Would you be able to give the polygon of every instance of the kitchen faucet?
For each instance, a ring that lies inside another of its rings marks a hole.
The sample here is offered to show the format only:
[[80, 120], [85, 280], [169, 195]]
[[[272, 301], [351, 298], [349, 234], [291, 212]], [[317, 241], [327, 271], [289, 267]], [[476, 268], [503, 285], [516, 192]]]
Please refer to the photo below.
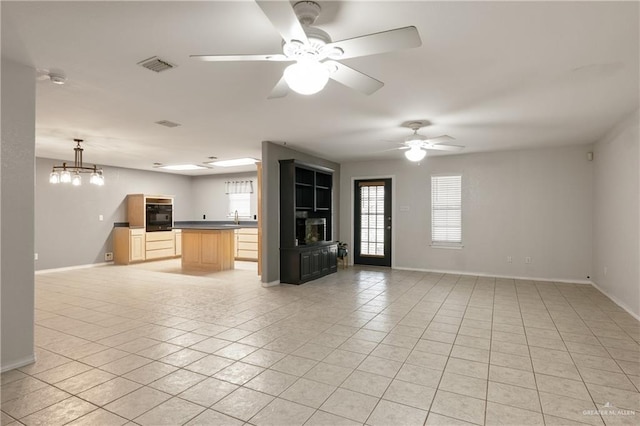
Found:
[[237, 225], [239, 225], [239, 217], [238, 210], [235, 210], [234, 215], [234, 223]]

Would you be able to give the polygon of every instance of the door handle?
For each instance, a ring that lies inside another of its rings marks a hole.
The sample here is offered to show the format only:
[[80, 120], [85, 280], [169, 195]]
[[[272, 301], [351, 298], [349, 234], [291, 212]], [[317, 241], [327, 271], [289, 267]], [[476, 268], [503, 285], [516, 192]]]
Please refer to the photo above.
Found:
[[391, 230], [391, 226], [389, 224], [386, 229], [389, 230]]

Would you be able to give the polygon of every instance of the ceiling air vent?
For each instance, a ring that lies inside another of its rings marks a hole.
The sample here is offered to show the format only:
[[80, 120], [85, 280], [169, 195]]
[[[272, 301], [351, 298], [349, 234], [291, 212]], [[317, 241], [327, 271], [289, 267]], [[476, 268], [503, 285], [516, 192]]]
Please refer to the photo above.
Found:
[[161, 120], [154, 123], [167, 127], [172, 128], [180, 126], [180, 124], [166, 120]]
[[144, 60], [138, 63], [138, 65], [155, 72], [160, 72], [168, 70], [173, 68], [177, 66], [155, 56]]

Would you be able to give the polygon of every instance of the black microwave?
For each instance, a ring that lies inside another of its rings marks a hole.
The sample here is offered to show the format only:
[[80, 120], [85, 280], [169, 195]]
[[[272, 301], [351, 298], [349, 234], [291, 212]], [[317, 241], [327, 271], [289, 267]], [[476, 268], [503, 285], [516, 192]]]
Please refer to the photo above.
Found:
[[146, 204], [146, 232], [163, 231], [168, 231], [172, 229], [173, 221], [172, 210], [172, 205], [168, 204]]

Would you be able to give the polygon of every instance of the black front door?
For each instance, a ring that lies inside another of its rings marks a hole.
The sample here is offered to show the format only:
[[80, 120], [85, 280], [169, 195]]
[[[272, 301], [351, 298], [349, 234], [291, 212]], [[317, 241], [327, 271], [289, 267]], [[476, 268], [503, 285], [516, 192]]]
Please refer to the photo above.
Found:
[[354, 191], [355, 206], [354, 229], [354, 264], [385, 266], [391, 267], [391, 218], [391, 179], [371, 179], [369, 180], [356, 180]]

